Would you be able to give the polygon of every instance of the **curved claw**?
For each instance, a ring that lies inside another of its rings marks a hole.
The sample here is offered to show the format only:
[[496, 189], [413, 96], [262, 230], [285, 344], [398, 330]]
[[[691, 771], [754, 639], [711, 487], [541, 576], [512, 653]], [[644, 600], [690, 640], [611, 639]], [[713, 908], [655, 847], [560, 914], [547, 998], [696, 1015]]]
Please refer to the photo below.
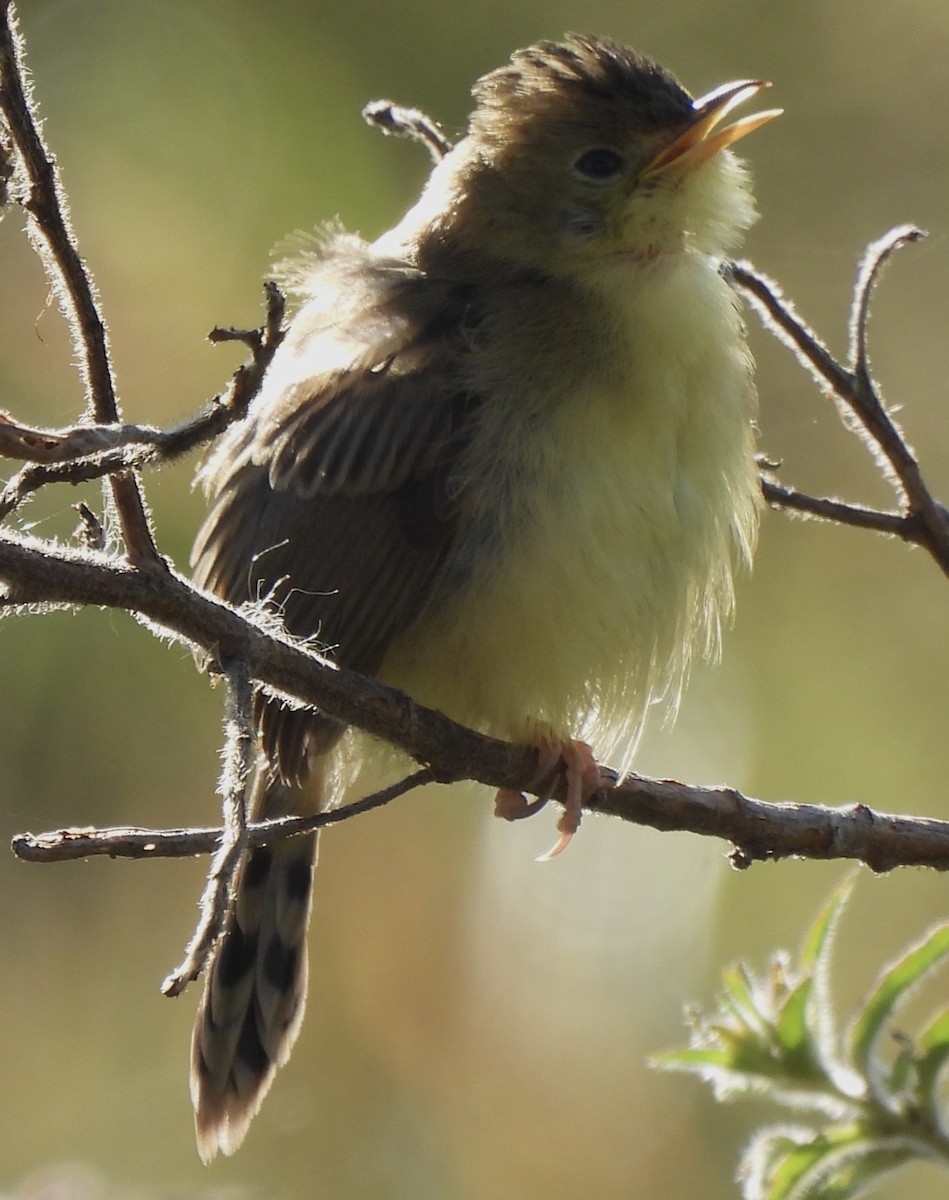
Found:
[[544, 863], [550, 861], [564, 851], [570, 843], [574, 835], [573, 833], [562, 833], [558, 840], [548, 851], [541, 855], [535, 857], [534, 861], [538, 863]]
[[[599, 768], [590, 746], [584, 742], [567, 739], [556, 739], [545, 733], [538, 738], [539, 780], [545, 780], [557, 763], [562, 760], [566, 786], [563, 813], [557, 825], [560, 837], [550, 850], [536, 858], [536, 862], [547, 862], [561, 854], [567, 847], [580, 826], [583, 807], [600, 786]], [[495, 815], [510, 821], [519, 820], [533, 815], [547, 804], [548, 796], [543, 794], [535, 801], [528, 803], [522, 793], [511, 789], [500, 789], [496, 795]]]

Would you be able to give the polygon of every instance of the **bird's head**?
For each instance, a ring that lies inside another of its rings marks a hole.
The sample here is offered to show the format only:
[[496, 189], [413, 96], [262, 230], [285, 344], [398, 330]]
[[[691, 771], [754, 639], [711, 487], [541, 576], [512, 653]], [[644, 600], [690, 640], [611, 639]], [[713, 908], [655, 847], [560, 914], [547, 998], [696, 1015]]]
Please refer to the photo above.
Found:
[[477, 102], [466, 136], [437, 168], [418, 208], [442, 247], [552, 274], [571, 274], [617, 257], [646, 260], [691, 244], [703, 253], [724, 254], [733, 249], [756, 215], [745, 170], [727, 147], [778, 114], [773, 109], [727, 124], [725, 117], [766, 85], [752, 80], [728, 84], [694, 101], [669, 72], [636, 52], [608, 39], [573, 35], [562, 43], [547, 42], [516, 52], [506, 66], [481, 78], [472, 90]]

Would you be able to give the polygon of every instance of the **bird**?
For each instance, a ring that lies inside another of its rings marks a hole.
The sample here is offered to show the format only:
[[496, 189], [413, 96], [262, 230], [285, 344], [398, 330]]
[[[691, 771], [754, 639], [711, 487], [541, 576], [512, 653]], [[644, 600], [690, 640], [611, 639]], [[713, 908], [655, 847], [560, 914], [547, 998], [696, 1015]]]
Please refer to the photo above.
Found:
[[[725, 117], [767, 84], [743, 79], [695, 99], [657, 62], [609, 38], [574, 34], [521, 49], [475, 84], [467, 133], [434, 165], [418, 200], [395, 226], [371, 243], [332, 224], [282, 268], [280, 280], [297, 307], [247, 416], [223, 435], [201, 470], [211, 503], [192, 556], [195, 583], [233, 604], [264, 607], [342, 666], [399, 687], [421, 702], [483, 732], [534, 745], [544, 769], [564, 763], [569, 801], [559, 829], [565, 842], [610, 755], [627, 764], [648, 709], [674, 709], [693, 658], [714, 656], [733, 609], [735, 578], [751, 562], [761, 504], [755, 454], [756, 391], [742, 317], [726, 265], [756, 217], [749, 172], [729, 147], [779, 113], [771, 109], [726, 124]], [[191, 1085], [199, 1153], [204, 1160], [235, 1152], [300, 1031], [307, 986], [306, 936], [317, 844], [316, 833], [251, 851], [205, 979], [193, 1036]], [[252, 819], [314, 814], [338, 800], [346, 729], [330, 715], [259, 692], [254, 703], [259, 745], [249, 799]], [[504, 815], [517, 817], [517, 797], [505, 797]]]

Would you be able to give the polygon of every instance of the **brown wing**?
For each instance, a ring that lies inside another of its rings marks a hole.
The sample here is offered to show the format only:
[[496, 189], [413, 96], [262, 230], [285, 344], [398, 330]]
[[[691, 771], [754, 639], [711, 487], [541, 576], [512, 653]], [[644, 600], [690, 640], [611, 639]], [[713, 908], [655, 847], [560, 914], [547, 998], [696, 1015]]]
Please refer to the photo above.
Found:
[[[368, 674], [377, 670], [393, 638], [413, 622], [430, 597], [434, 580], [454, 532], [447, 492], [451, 468], [474, 403], [463, 384], [464, 344], [471, 298], [462, 288], [432, 283], [403, 265], [351, 261], [353, 243], [347, 238], [348, 262], [344, 267], [331, 255], [311, 281], [314, 298], [296, 317], [249, 417], [228, 435], [204, 471], [215, 499], [192, 553], [196, 581], [235, 604], [266, 601], [280, 613], [290, 632], [311, 639], [342, 665]], [[327, 722], [316, 713], [289, 709], [270, 699], [261, 705], [260, 720], [265, 750], [285, 781], [301, 779], [306, 744]]]

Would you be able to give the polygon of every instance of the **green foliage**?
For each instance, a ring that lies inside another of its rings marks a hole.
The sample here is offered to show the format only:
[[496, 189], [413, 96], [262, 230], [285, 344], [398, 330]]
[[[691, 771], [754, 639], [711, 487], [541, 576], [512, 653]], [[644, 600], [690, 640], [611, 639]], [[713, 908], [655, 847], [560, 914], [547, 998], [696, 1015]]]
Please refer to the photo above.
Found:
[[759, 975], [741, 963], [724, 972], [724, 989], [713, 1013], [690, 1012], [690, 1045], [655, 1058], [654, 1066], [695, 1073], [711, 1085], [719, 1101], [753, 1094], [816, 1116], [813, 1125], [775, 1124], [759, 1130], [746, 1150], [739, 1171], [745, 1200], [847, 1200], [865, 1192], [887, 1172], [920, 1157], [949, 1166], [949, 1113], [940, 1110], [939, 1089], [949, 1054], [949, 1010], [942, 1010], [914, 1038], [894, 1026], [897, 1015], [920, 983], [949, 957], [949, 924], [940, 925], [884, 968], [864, 1002], [843, 1028], [831, 1008], [828, 983], [834, 934], [854, 881], [851, 875], [833, 894], [807, 934], [796, 961], [779, 952]]

